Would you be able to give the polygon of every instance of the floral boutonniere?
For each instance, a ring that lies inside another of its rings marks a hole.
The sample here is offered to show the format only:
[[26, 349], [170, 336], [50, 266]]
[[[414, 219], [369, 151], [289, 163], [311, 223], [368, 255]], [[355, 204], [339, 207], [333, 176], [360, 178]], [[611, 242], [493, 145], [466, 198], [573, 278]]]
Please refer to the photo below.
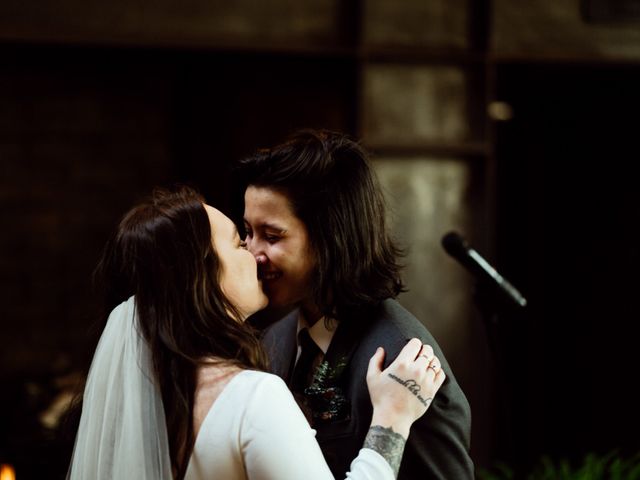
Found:
[[340, 378], [347, 364], [345, 356], [332, 368], [327, 361], [321, 362], [316, 369], [310, 386], [305, 389], [304, 393], [312, 413], [313, 420], [320, 422], [330, 422], [349, 418], [350, 412], [350, 403], [339, 384]]

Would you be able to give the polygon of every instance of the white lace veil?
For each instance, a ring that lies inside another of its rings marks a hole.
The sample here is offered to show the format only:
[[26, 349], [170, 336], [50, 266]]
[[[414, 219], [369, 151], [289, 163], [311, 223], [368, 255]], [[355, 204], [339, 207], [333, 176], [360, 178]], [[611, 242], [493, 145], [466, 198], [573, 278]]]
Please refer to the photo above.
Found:
[[146, 342], [138, 331], [134, 297], [130, 297], [127, 301], [116, 307], [111, 313], [93, 358], [84, 393], [81, 419], [67, 479], [98, 480], [116, 479], [161, 480], [172, 478], [167, 432], [161, 394], [154, 380], [150, 352]]

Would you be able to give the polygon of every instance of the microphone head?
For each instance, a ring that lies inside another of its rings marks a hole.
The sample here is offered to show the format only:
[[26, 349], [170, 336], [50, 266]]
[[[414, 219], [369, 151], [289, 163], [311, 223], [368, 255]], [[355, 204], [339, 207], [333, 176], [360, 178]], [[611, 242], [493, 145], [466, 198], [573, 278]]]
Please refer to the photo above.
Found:
[[467, 243], [461, 235], [454, 231], [451, 231], [443, 236], [441, 243], [446, 252], [453, 257], [459, 259], [464, 257], [469, 248]]

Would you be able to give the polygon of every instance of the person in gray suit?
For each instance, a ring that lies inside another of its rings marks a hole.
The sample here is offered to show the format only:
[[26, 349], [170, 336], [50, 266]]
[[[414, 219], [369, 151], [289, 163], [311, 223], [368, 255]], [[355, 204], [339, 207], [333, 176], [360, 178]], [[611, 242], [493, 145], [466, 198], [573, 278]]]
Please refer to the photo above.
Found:
[[442, 363], [429, 368], [445, 370], [446, 380], [435, 399], [423, 398], [413, 384], [403, 382], [422, 402], [432, 402], [429, 412], [412, 426], [397, 478], [462, 480], [475, 478], [473, 464], [469, 454], [471, 414], [468, 402], [436, 341], [425, 326], [394, 299], [405, 289], [400, 277], [400, 251], [392, 240], [385, 222], [384, 199], [374, 171], [363, 148], [345, 135], [324, 131], [300, 131], [282, 144], [242, 160], [235, 170], [237, 185], [244, 194], [244, 223], [247, 244], [257, 261], [263, 288], [269, 299], [271, 312], [290, 312], [264, 330], [263, 343], [271, 362], [271, 370], [287, 382], [317, 433], [318, 441], [334, 476], [342, 478], [363, 442], [371, 419], [372, 409], [365, 380], [368, 361], [379, 346], [384, 348], [387, 364], [395, 357], [410, 338], [417, 337], [432, 348]]

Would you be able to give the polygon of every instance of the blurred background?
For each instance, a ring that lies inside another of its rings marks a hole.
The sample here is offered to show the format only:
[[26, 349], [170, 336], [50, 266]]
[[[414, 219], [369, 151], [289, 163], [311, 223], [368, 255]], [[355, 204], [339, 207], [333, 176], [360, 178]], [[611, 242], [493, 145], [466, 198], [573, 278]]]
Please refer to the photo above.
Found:
[[[122, 214], [154, 186], [185, 182], [198, 187], [212, 204], [231, 212], [229, 180], [232, 163], [258, 148], [274, 145], [297, 128], [326, 128], [353, 134], [371, 151], [389, 203], [394, 234], [408, 250], [406, 278], [410, 291], [399, 298], [437, 337], [471, 403], [474, 416], [472, 454], [478, 468], [490, 468], [501, 461], [517, 472], [527, 472], [544, 456], [571, 461], [616, 450], [622, 458], [640, 451], [637, 337], [640, 333], [638, 297], [640, 194], [635, 168], [640, 158], [640, 2], [636, 0], [364, 0], [112, 1], [46, 0], [38, 2], [3, 0], [0, 10], [0, 464], [12, 465], [17, 479], [64, 478], [74, 437], [64, 434], [59, 418], [101, 333], [97, 320], [98, 298], [90, 279], [103, 245]], [[439, 239], [449, 230], [457, 230], [529, 299], [527, 310], [480, 313], [474, 300], [474, 278], [442, 250]]]

